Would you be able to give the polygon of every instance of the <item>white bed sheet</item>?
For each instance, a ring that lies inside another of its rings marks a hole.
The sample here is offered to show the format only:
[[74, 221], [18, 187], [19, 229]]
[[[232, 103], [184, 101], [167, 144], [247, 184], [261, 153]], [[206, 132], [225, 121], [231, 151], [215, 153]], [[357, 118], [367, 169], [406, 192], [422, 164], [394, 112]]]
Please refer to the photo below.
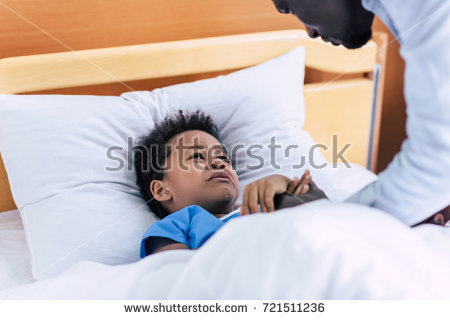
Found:
[[429, 225], [411, 229], [383, 212], [354, 204], [338, 204], [322, 200], [306, 205], [283, 210], [273, 214], [248, 216], [230, 221], [198, 250], [177, 250], [155, 254], [132, 264], [113, 266], [90, 262], [81, 262], [58, 277], [2, 291], [0, 297], [6, 299], [283, 299], [287, 298], [304, 299], [361, 299], [450, 298], [450, 229]]
[[0, 290], [13, 287], [27, 283], [32, 282], [33, 278], [31, 272], [30, 255], [26, 241], [19, 210], [13, 210], [12, 211], [2, 212], [0, 215]]

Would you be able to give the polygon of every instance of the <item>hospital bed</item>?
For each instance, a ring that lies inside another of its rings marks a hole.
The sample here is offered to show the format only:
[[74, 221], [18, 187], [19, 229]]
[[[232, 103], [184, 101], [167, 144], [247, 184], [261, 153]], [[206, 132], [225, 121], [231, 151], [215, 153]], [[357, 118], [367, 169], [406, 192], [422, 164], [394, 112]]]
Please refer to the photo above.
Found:
[[[342, 203], [333, 210], [330, 203], [321, 201], [308, 207], [287, 209], [282, 220], [275, 215], [265, 217], [256, 222], [259, 227], [251, 240], [241, 244], [236, 237], [252, 228], [254, 221], [245, 218], [242, 223], [232, 223], [198, 251], [177, 251], [151, 256], [139, 262], [115, 266], [93, 262], [82, 262], [57, 278], [35, 282], [30, 271], [30, 259], [24, 234], [4, 165], [0, 161], [0, 213], [0, 230], [4, 236], [0, 262], [6, 270], [17, 270], [10, 274], [11, 280], [5, 282], [4, 298], [84, 298], [88, 299], [167, 298], [222, 298], [227, 299], [250, 298], [389, 298], [445, 297], [443, 287], [447, 280], [439, 283], [432, 275], [423, 273], [432, 265], [445, 271], [450, 259], [446, 260], [428, 247], [431, 241], [441, 242], [449, 234], [442, 232], [430, 236], [436, 227], [423, 227], [420, 232], [414, 232], [387, 215], [372, 209]], [[331, 147], [333, 135], [338, 134], [341, 145], [352, 144], [346, 157], [350, 161], [375, 172], [384, 79], [383, 69], [386, 62], [386, 35], [376, 33], [371, 41], [361, 49], [351, 51], [309, 38], [304, 30], [277, 31], [76, 51], [4, 58], [0, 60], [0, 94], [20, 94], [56, 90], [73, 87], [190, 75], [192, 80], [205, 78], [210, 73], [222, 74], [259, 64], [301, 46], [305, 48], [307, 71], [322, 72], [331, 75], [331, 81], [305, 84], [304, 90], [306, 114], [304, 128], [317, 143]], [[412, 245], [425, 262], [401, 274], [401, 269], [417, 259], [409, 249]], [[221, 264], [230, 276], [219, 276], [210, 270], [220, 270]], [[322, 152], [328, 161], [333, 161], [331, 150]], [[263, 263], [268, 267], [255, 270], [256, 265]], [[308, 209], [314, 211], [315, 215], [301, 214]], [[397, 240], [398, 250], [392, 244], [392, 238]], [[270, 252], [283, 247], [283, 252]], [[330, 217], [330, 213], [341, 218]]]

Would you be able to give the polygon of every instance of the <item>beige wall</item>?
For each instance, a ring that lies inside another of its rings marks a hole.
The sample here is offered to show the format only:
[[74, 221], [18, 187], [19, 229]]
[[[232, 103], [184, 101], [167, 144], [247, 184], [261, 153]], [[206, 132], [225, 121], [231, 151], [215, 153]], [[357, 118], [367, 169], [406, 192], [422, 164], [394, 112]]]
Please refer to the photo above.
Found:
[[[72, 1], [50, 0], [3, 0], [0, 4], [0, 58], [12, 56], [95, 48], [175, 40], [302, 27], [302, 25], [295, 17], [278, 14], [270, 0], [132, 0], [128, 1], [108, 0], [82, 0]], [[402, 93], [404, 67], [398, 52], [398, 44], [394, 42], [389, 46], [388, 62], [381, 128], [381, 136], [379, 150], [379, 168], [384, 168], [397, 151], [404, 136], [405, 106]], [[112, 85], [69, 89], [54, 92], [72, 94], [119, 94], [130, 89], [118, 84]], [[144, 81], [128, 83], [135, 90], [147, 89], [182, 81], [189, 81], [191, 77], [182, 77], [153, 81]], [[387, 30], [380, 22], [376, 21], [375, 30]]]

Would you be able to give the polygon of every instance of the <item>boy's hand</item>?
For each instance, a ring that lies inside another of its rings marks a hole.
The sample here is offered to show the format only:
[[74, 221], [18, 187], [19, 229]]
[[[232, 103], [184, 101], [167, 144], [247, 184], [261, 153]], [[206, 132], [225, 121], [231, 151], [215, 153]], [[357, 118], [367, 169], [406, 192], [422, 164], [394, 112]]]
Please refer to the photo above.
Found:
[[291, 195], [296, 195], [303, 194], [307, 193], [310, 189], [310, 183], [312, 183], [312, 180], [309, 169], [306, 169], [300, 180], [298, 177], [294, 177], [294, 178], [290, 183], [288, 188], [287, 193]]
[[240, 215], [247, 215], [253, 213], [259, 213], [258, 203], [260, 205], [262, 212], [271, 212], [275, 210], [274, 202], [274, 198], [276, 194], [288, 193], [294, 195], [303, 194], [308, 192], [310, 187], [309, 185], [312, 181], [309, 170], [305, 170], [305, 172], [300, 180], [297, 176], [292, 180], [282, 175], [272, 175], [255, 181], [246, 186], [243, 196], [243, 202], [241, 206], [241, 210]]

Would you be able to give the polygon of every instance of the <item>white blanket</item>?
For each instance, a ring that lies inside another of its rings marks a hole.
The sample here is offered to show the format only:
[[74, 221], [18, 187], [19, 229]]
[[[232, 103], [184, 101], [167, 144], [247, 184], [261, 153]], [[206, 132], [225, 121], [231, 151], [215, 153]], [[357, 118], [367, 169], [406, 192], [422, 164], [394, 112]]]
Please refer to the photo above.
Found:
[[71, 268], [59, 277], [7, 290], [0, 293], [0, 298], [13, 299], [276, 299], [392, 299], [417, 298], [450, 298], [450, 229], [431, 225], [411, 229], [383, 212], [354, 204], [332, 203], [326, 200], [321, 200], [309, 204], [272, 213], [247, 216], [230, 221], [198, 250], [177, 250], [159, 253], [132, 264], [113, 266], [90, 262], [83, 262]]

